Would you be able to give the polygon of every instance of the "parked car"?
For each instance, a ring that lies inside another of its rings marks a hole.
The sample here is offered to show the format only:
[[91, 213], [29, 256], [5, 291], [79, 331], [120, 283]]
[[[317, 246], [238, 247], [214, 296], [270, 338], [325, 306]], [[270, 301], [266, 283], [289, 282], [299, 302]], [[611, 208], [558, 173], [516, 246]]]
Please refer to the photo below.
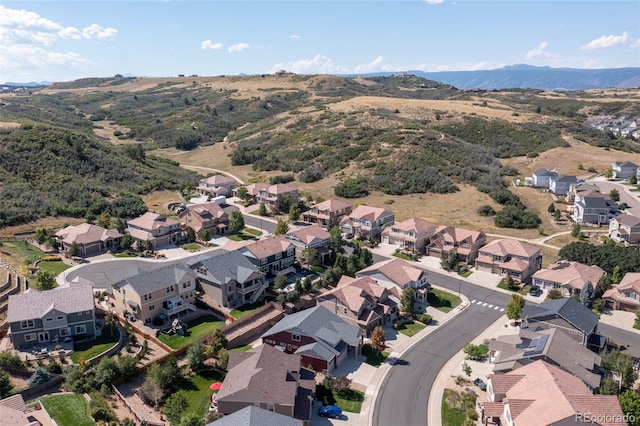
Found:
[[529, 293], [532, 296], [538, 296], [541, 290], [539, 286], [535, 285], [531, 287]]
[[480, 378], [476, 378], [474, 381], [474, 385], [475, 385], [482, 391], [486, 391], [487, 387], [486, 383]]
[[323, 406], [319, 407], [318, 411], [318, 415], [321, 416], [332, 418], [338, 418], [342, 415], [342, 411], [340, 407], [335, 405], [330, 405], [326, 406]]

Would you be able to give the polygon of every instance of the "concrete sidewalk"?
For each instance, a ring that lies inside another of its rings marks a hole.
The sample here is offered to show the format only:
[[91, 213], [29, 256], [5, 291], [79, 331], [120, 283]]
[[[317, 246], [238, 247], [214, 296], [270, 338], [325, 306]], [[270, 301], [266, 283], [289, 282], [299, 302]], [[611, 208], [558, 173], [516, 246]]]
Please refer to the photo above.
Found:
[[[427, 407], [428, 426], [441, 426], [441, 407], [443, 394], [448, 382], [448, 378], [453, 375], [457, 375], [461, 369], [461, 365], [464, 361], [466, 356], [462, 350], [447, 363], [439, 373], [431, 389], [430, 396]], [[485, 340], [496, 336], [498, 332], [505, 329], [504, 327], [508, 320], [505, 315], [497, 320], [481, 334], [474, 339], [471, 343], [480, 344]], [[486, 375], [487, 371], [482, 371]], [[480, 370], [475, 373], [478, 374]]]
[[[378, 390], [392, 367], [395, 360], [402, 358], [403, 354], [417, 344], [440, 326], [450, 320], [467, 307], [469, 306], [469, 300], [463, 295], [461, 295], [462, 303], [456, 308], [447, 313], [437, 313], [433, 315], [436, 320], [436, 325], [427, 327], [414, 336], [408, 339], [404, 339], [394, 346], [392, 351], [382, 365], [377, 368], [370, 380], [365, 393], [365, 398], [360, 413], [359, 426], [368, 426], [373, 423], [374, 405]], [[434, 314], [437, 309], [433, 308], [428, 311], [430, 315]], [[450, 290], [439, 288], [440, 290], [452, 293]]]

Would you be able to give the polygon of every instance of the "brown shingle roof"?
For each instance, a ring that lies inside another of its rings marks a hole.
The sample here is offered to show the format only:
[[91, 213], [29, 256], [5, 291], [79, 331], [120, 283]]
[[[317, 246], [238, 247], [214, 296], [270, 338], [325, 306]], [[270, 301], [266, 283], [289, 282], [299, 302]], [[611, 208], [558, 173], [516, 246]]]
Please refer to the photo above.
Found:
[[640, 218], [634, 216], [630, 214], [624, 214], [616, 217], [615, 219], [618, 223], [631, 227], [635, 227], [640, 226]]
[[352, 204], [339, 200], [333, 199], [329, 199], [317, 204], [313, 207], [322, 212], [326, 211], [333, 212], [345, 209], [351, 208]]
[[105, 241], [111, 238], [119, 238], [124, 236], [115, 229], [106, 229], [96, 225], [85, 223], [79, 225], [66, 227], [54, 234], [62, 239], [65, 243], [70, 244], [74, 242], [77, 244], [86, 244], [99, 241]]
[[618, 398], [614, 395], [572, 395], [568, 397], [575, 408], [577, 413], [588, 413], [595, 419], [601, 419], [596, 421], [596, 424], [603, 426], [624, 426], [627, 424], [624, 420], [624, 414], [619, 403]]
[[351, 310], [356, 313], [361, 309], [363, 305], [367, 306], [373, 302], [379, 300], [384, 293], [386, 289], [369, 277], [364, 277], [355, 280], [341, 279], [336, 288], [321, 295], [318, 299], [329, 299], [334, 297]]
[[371, 206], [361, 205], [356, 207], [349, 216], [349, 218], [361, 220], [367, 220], [373, 222], [379, 219], [383, 216], [388, 215], [393, 215], [393, 213], [387, 209]]
[[514, 374], [493, 374], [489, 376], [494, 393], [499, 394], [504, 394], [510, 389], [518, 382], [524, 377], [524, 375]]
[[471, 244], [476, 242], [485, 235], [483, 231], [472, 231], [460, 228], [457, 228], [449, 226], [440, 226], [436, 231], [435, 238], [439, 237], [447, 241], [459, 243], [465, 241]]
[[316, 224], [313, 225], [305, 226], [289, 233], [289, 234], [294, 236], [302, 242], [307, 245], [311, 243], [315, 239], [323, 240], [327, 240], [331, 238], [330, 233], [323, 228]]
[[260, 191], [269, 189], [269, 184], [262, 182], [256, 182], [258, 183], [251, 184], [246, 186], [247, 192], [249, 194], [253, 196], [254, 196], [258, 195]]
[[539, 248], [530, 244], [528, 244], [518, 240], [506, 239], [498, 239], [490, 242], [481, 248], [480, 251], [484, 253], [490, 253], [495, 256], [499, 256], [504, 257], [509, 255], [523, 257], [530, 257], [534, 256], [540, 252]]
[[391, 227], [394, 229], [398, 229], [402, 231], [413, 231], [417, 233], [421, 233], [430, 231], [435, 232], [437, 226], [433, 223], [420, 218], [416, 218], [414, 217], [398, 223], [396, 223]]
[[603, 298], [609, 298], [618, 300], [623, 301], [630, 304], [640, 304], [637, 300], [632, 299], [624, 297], [623, 292], [629, 290], [633, 291], [637, 294], [640, 294], [640, 273], [634, 272], [627, 272], [619, 284], [608, 290], [603, 294]]
[[283, 235], [279, 235], [256, 241], [245, 246], [244, 245], [244, 250], [249, 251], [256, 259], [262, 259], [286, 251], [293, 244]]
[[200, 181], [202, 183], [209, 186], [218, 186], [231, 183], [235, 183], [235, 179], [232, 178], [224, 175], [214, 175], [212, 176], [207, 178]]
[[357, 275], [369, 275], [379, 273], [383, 275], [398, 286], [403, 288], [412, 282], [418, 281], [425, 272], [421, 269], [413, 266], [403, 259], [395, 258], [392, 259], [376, 263], [358, 272]]
[[267, 192], [271, 194], [285, 194], [297, 191], [297, 188], [294, 187], [289, 185], [280, 183], [281, 184], [275, 184], [268, 187]]
[[533, 278], [557, 283], [570, 286], [577, 289], [581, 289], [586, 281], [591, 281], [594, 287], [605, 272], [599, 267], [595, 265], [591, 266], [576, 262], [572, 262], [564, 260], [551, 265], [546, 269], [541, 269], [534, 274]]
[[159, 228], [159, 227], [168, 226], [179, 224], [179, 221], [151, 212], [147, 212], [140, 217], [127, 221], [128, 225], [134, 226], [146, 230], [151, 230]]

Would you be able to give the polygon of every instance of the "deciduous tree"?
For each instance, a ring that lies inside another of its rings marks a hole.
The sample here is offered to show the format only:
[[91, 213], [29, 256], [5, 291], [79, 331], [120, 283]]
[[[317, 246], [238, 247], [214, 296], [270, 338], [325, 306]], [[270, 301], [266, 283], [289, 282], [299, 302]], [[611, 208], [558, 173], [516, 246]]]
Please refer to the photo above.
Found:
[[231, 232], [238, 232], [242, 231], [245, 227], [245, 223], [244, 218], [241, 212], [237, 210], [236, 210], [231, 213], [229, 220], [229, 228]]
[[377, 352], [382, 352], [387, 347], [386, 342], [386, 338], [384, 329], [380, 326], [376, 326], [373, 331], [370, 340], [370, 344], [373, 350]]
[[514, 293], [511, 300], [506, 307], [506, 315], [508, 319], [515, 320], [520, 319], [524, 305], [524, 300], [520, 294]]
[[36, 285], [39, 290], [42, 291], [50, 290], [56, 287], [57, 285], [54, 274], [46, 270], [42, 270], [37, 273], [36, 278]]
[[400, 306], [401, 311], [410, 316], [414, 315], [415, 309], [416, 297], [414, 288], [408, 287], [403, 290], [401, 297], [401, 308]]
[[279, 219], [277, 223], [276, 228], [274, 232], [275, 235], [283, 235], [287, 233], [289, 229], [289, 227], [286, 221], [287, 220]]
[[206, 358], [205, 352], [202, 343], [197, 342], [192, 345], [188, 348], [187, 355], [188, 365], [190, 369], [194, 372], [201, 370], [204, 366]]

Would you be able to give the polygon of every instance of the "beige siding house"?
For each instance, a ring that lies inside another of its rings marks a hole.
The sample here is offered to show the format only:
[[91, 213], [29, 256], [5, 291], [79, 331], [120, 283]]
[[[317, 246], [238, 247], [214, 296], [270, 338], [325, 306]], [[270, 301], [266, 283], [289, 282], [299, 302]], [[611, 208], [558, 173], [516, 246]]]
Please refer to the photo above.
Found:
[[456, 228], [448, 226], [439, 226], [426, 249], [427, 255], [440, 258], [447, 256], [451, 253], [455, 253], [459, 261], [472, 264], [477, 256], [479, 248], [485, 245], [486, 241], [486, 234], [482, 231], [471, 231], [460, 228]]
[[400, 249], [406, 250], [415, 253], [423, 254], [427, 243], [436, 232], [437, 226], [430, 222], [420, 218], [411, 218], [402, 222], [393, 224], [382, 231], [382, 242], [399, 246]]
[[149, 241], [154, 249], [163, 246], [177, 243], [182, 237], [182, 231], [180, 222], [152, 212], [147, 212], [141, 216], [127, 222], [128, 227], [128, 231], [134, 240]]
[[352, 204], [340, 200], [330, 199], [317, 204], [313, 206], [307, 211], [303, 213], [303, 220], [310, 223], [316, 223], [325, 227], [338, 225], [343, 217], [351, 214], [353, 208]]
[[110, 250], [118, 249], [123, 235], [114, 229], [107, 229], [91, 224], [86, 223], [74, 226], [68, 226], [57, 232], [55, 236], [62, 245], [65, 252], [72, 246], [75, 242], [82, 257], [103, 253]]
[[233, 178], [223, 175], [216, 175], [200, 180], [196, 190], [201, 194], [215, 197], [218, 196], [227, 196], [231, 195], [236, 187], [236, 182]]
[[542, 257], [540, 248], [523, 242], [518, 240], [502, 239], [497, 239], [478, 249], [478, 255], [475, 261], [475, 269], [505, 276], [508, 275], [522, 282], [527, 282], [534, 273], [540, 269], [542, 261]]
[[123, 315], [127, 313], [133, 314], [136, 318], [146, 324], [150, 323], [153, 319], [161, 313], [170, 318], [175, 317], [184, 312], [197, 310], [195, 306], [196, 274], [185, 265], [179, 264], [161, 265], [154, 269], [147, 271], [140, 269], [137, 274], [121, 280], [113, 284], [110, 298], [117, 312]]
[[353, 235], [361, 239], [368, 239], [370, 238], [377, 239], [385, 228], [395, 223], [395, 216], [393, 212], [389, 210], [377, 207], [361, 205], [353, 210], [350, 214], [342, 219], [339, 226], [343, 233]]
[[604, 293], [603, 298], [607, 306], [611, 307], [614, 309], [635, 312], [640, 308], [640, 273], [630, 273], [625, 273], [625, 275], [619, 284], [608, 290]]
[[211, 235], [224, 234], [228, 228], [229, 216], [217, 203], [204, 203], [202, 204], [196, 204], [187, 206], [179, 215], [181, 225], [185, 229], [192, 228], [196, 234], [200, 239], [206, 231]]
[[533, 275], [532, 284], [538, 286], [542, 289], [553, 289], [560, 290], [565, 297], [574, 295], [578, 295], [587, 281], [591, 282], [595, 288], [600, 279], [606, 272], [596, 265], [591, 266], [580, 263], [563, 260], [549, 266], [549, 268], [539, 270]]
[[629, 214], [623, 214], [609, 220], [609, 237], [615, 241], [633, 245], [640, 244], [640, 218]]

